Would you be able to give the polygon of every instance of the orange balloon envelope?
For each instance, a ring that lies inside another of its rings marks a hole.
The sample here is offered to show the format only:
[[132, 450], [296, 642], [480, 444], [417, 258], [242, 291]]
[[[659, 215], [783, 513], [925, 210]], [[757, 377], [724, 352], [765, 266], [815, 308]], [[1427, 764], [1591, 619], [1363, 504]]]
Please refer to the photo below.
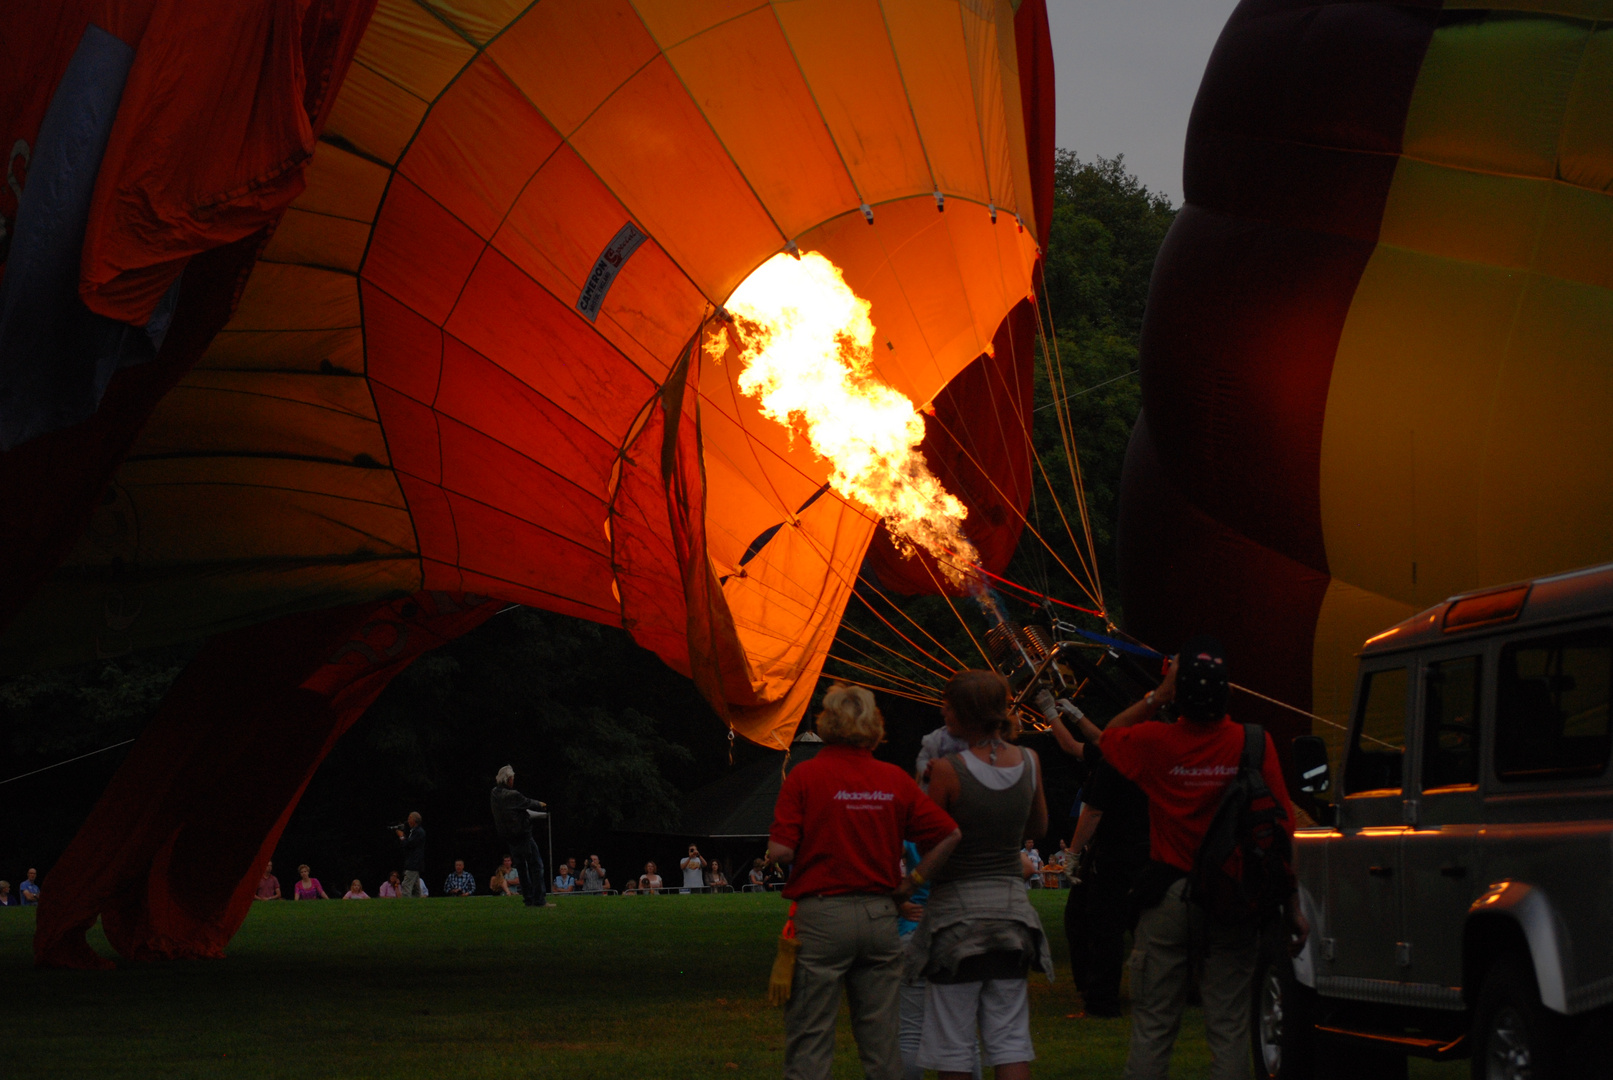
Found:
[[[379, 0], [366, 23], [362, 4], [242, 4], [234, 28], [179, 18], [180, 5], [102, 2], [38, 20], [58, 59], [16, 137], [71, 172], [73, 145], [50, 120], [87, 41], [128, 56], [116, 112], [88, 213], [69, 324], [117, 330], [121, 344], [68, 387], [27, 381], [40, 366], [0, 367], [0, 421], [21, 416], [0, 459], [0, 491], [39, 496], [47, 520], [2, 538], [20, 556], [0, 598], [13, 669], [214, 635], [166, 703], [141, 752], [155, 810], [133, 836], [121, 832], [111, 794], [60, 865], [106, 866], [75, 906], [41, 914], [41, 961], [90, 964], [81, 930], [98, 913], [128, 955], [216, 955], [245, 910], [241, 886], [328, 744], [412, 655], [513, 601], [623, 627], [696, 682], [725, 721], [746, 738], [783, 747], [805, 709], [878, 520], [870, 510], [824, 490], [830, 467], [735, 388], [738, 371], [703, 353], [703, 330], [750, 271], [782, 251], [820, 251], [873, 308], [876, 376], [923, 406], [984, 353], [1028, 295], [1051, 202], [1051, 57], [1040, 0], [832, 0], [775, 4], [718, 0]], [[195, 57], [215, 100], [148, 118], [145, 137], [175, 148], [170, 173], [116, 152], [130, 137], [121, 108], [163, 100], [136, 80], [149, 55]], [[189, 807], [209, 763], [274, 750], [250, 822], [203, 826]], [[105, 900], [136, 874], [174, 880], [215, 879], [208, 901], [169, 902], [155, 883], [133, 907]], [[1009, 393], [977, 413], [948, 404], [955, 424], [1016, 422], [1025, 402]], [[1013, 515], [995, 514], [979, 530], [996, 565], [1012, 550]], [[259, 653], [254, 693], [279, 709], [242, 708], [231, 673]], [[291, 81], [240, 75], [268, 41]], [[236, 188], [220, 188], [218, 152], [245, 163]], [[0, 208], [28, 236], [32, 194]], [[235, 709], [242, 719], [229, 734], [205, 714]], [[191, 858], [204, 830], [216, 869]], [[30, 341], [61, 342], [22, 316]], [[144, 30], [119, 35], [137, 5]], [[160, 193], [145, 209], [127, 191]], [[315, 43], [336, 59], [309, 63]]]

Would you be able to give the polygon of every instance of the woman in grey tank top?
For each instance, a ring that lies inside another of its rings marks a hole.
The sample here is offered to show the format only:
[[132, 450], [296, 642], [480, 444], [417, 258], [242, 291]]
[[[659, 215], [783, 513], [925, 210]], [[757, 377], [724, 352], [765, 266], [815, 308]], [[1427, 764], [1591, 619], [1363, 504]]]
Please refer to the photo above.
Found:
[[969, 749], [934, 762], [928, 794], [957, 821], [963, 839], [937, 875], [923, 920], [910, 945], [910, 969], [928, 979], [925, 1019], [917, 1063], [937, 1070], [942, 1080], [964, 1080], [973, 1070], [975, 1033], [978, 1027], [984, 1063], [994, 1067], [997, 1080], [1023, 1080], [1035, 1055], [1030, 1041], [1026, 975], [1033, 965], [1052, 977], [1051, 956], [1039, 918], [1028, 900], [1020, 854], [1023, 841], [1046, 833], [1048, 818], [1039, 761], [1034, 752], [1011, 744], [1019, 726], [1010, 713], [1008, 684], [994, 672], [962, 671], [945, 688], [943, 715], [948, 730], [968, 743]]

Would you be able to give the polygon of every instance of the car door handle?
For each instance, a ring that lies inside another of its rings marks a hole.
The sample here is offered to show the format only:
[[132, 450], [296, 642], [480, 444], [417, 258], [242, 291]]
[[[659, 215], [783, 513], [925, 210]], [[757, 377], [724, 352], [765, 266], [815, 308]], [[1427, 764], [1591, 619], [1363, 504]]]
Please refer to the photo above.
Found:
[[1460, 865], [1451, 864], [1442, 866], [1439, 871], [1441, 875], [1449, 878], [1458, 879], [1467, 877], [1467, 867]]
[[1374, 877], [1387, 878], [1391, 876], [1393, 872], [1393, 867], [1384, 865], [1374, 865], [1368, 867], [1368, 873]]

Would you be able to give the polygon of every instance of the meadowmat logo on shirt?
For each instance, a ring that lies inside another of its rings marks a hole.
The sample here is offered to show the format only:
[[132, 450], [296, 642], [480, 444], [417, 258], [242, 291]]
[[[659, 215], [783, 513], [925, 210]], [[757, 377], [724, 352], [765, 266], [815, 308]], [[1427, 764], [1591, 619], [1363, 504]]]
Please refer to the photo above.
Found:
[[837, 800], [846, 801], [894, 801], [896, 795], [892, 792], [876, 791], [853, 792], [842, 789], [833, 797]]
[[1229, 765], [1214, 765], [1189, 767], [1182, 765], [1176, 765], [1170, 771], [1170, 775], [1185, 778], [1207, 778], [1222, 779], [1234, 776], [1238, 771], [1238, 767]]

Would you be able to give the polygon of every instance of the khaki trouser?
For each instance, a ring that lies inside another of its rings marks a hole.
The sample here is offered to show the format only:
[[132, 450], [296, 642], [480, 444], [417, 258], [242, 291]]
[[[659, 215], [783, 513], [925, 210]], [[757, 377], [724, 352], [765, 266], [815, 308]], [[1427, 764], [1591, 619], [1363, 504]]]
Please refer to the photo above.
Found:
[[791, 996], [784, 1013], [786, 1035], [785, 1080], [826, 1080], [831, 1075], [835, 1043], [835, 1023], [844, 984], [854, 1033], [866, 1077], [870, 1080], [902, 1080], [903, 1073], [899, 1042], [899, 994], [902, 972], [902, 955], [895, 904], [889, 896], [855, 895], [805, 898], [799, 901], [794, 923], [799, 942]]
[[400, 892], [402, 897], [419, 897], [423, 895], [420, 887], [419, 872], [410, 870], [404, 872]]
[[1207, 1042], [1212, 1056], [1211, 1080], [1242, 1080], [1250, 1075], [1249, 1035], [1252, 980], [1257, 957], [1257, 935], [1253, 929], [1225, 927], [1208, 921], [1201, 908], [1184, 900], [1185, 879], [1173, 883], [1161, 903], [1140, 913], [1131, 960], [1132, 1037], [1124, 1075], [1127, 1080], [1165, 1080], [1186, 1001], [1192, 952], [1203, 956], [1204, 966], [1200, 985]]

